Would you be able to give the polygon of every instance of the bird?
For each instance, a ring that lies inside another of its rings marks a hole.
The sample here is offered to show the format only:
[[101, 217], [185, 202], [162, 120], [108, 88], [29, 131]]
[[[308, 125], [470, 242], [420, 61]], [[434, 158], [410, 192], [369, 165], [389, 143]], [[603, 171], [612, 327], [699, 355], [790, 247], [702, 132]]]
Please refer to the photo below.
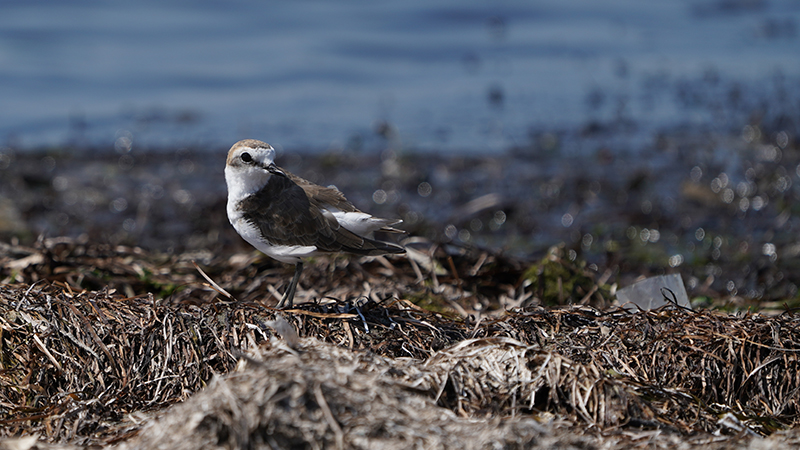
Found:
[[347, 253], [361, 255], [401, 254], [406, 251], [401, 245], [372, 239], [373, 232], [406, 233], [392, 226], [402, 223], [401, 219], [388, 219], [378, 218], [357, 209], [337, 188], [320, 186], [297, 176], [275, 165], [276, 150], [267, 143], [253, 139], [246, 139], [235, 143], [228, 152], [224, 173], [228, 191], [226, 208], [229, 222], [242, 238], [258, 250], [275, 260], [295, 266], [295, 272], [278, 305], [277, 309], [287, 309], [293, 306], [294, 295], [303, 270], [303, 258], [327, 253]]

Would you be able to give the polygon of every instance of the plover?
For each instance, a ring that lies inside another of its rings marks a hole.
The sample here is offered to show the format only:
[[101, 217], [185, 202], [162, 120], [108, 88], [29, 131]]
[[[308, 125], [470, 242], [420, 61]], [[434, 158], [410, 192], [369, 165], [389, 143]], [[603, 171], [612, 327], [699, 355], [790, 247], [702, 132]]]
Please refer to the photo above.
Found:
[[276, 260], [295, 265], [295, 273], [277, 308], [291, 308], [303, 266], [302, 258], [324, 253], [343, 252], [361, 255], [374, 255], [404, 253], [405, 249], [399, 245], [372, 239], [372, 233], [376, 231], [391, 232], [403, 232], [392, 227], [402, 220], [377, 218], [359, 210], [334, 187], [321, 187], [274, 165], [275, 150], [268, 144], [252, 138], [235, 143], [228, 153], [225, 175], [228, 190], [227, 213], [229, 220], [240, 236], [257, 249]]

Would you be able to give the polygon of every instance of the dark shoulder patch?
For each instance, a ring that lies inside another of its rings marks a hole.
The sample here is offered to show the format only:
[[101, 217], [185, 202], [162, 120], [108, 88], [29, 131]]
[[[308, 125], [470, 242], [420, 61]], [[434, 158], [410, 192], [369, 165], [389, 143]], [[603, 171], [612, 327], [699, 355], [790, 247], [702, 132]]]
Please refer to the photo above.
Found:
[[[344, 211], [357, 211], [338, 190], [318, 186], [289, 174], [289, 177], [273, 175], [261, 190], [241, 201], [238, 206], [243, 212], [244, 218], [259, 230], [263, 239], [274, 245], [292, 245], [315, 246], [322, 252], [345, 252], [368, 255], [403, 252], [403, 248], [396, 245], [361, 237], [340, 226], [333, 215], [320, 209], [321, 204], [330, 204]], [[322, 189], [321, 193], [314, 188]], [[332, 202], [339, 199], [338, 204]], [[303, 182], [302, 187], [297, 181]]]
[[259, 229], [263, 238], [270, 243], [280, 245], [315, 245], [316, 235], [324, 232], [324, 224], [311, 213], [310, 202], [303, 189], [287, 178], [279, 176], [271, 176], [266, 185], [256, 193], [246, 198], [240, 202], [239, 207], [243, 212], [244, 218]]

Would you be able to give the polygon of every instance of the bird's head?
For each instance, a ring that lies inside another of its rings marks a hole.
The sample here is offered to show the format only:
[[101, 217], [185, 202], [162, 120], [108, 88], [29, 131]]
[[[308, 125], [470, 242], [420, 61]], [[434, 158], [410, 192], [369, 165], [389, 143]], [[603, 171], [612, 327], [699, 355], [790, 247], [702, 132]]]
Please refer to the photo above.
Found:
[[238, 197], [255, 193], [265, 185], [272, 174], [286, 176], [274, 163], [275, 151], [273, 147], [262, 141], [251, 139], [247, 139], [238, 142], [229, 150], [225, 170], [225, 175], [229, 193]]

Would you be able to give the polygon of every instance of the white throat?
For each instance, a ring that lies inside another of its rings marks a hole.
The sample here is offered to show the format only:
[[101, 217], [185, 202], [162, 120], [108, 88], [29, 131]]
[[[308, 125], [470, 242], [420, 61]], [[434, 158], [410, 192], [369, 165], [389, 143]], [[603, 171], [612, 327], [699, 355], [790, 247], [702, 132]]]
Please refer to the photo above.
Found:
[[257, 192], [264, 187], [270, 178], [271, 174], [263, 169], [250, 167], [242, 168], [233, 168], [230, 166], [225, 166], [225, 177], [228, 191], [227, 208], [229, 219], [240, 216], [242, 212], [238, 210], [237, 205], [247, 197]]

